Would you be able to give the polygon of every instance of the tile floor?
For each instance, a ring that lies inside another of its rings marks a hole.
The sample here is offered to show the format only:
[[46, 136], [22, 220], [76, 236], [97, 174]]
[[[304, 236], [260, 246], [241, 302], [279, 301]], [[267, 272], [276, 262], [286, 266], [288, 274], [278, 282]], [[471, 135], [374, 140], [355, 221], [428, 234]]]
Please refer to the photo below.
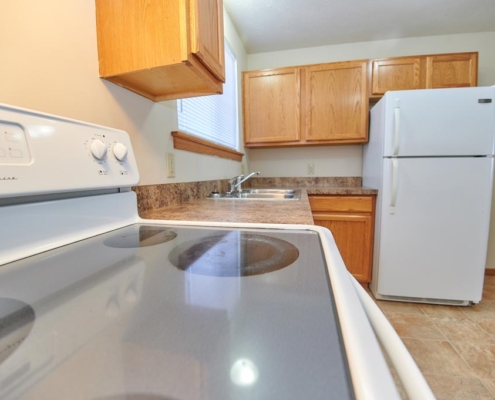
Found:
[[478, 399], [482, 400], [495, 399], [495, 276], [486, 276], [482, 302], [474, 306], [466, 307], [427, 305], [381, 301], [376, 301], [406, 345], [438, 399], [461, 400]]

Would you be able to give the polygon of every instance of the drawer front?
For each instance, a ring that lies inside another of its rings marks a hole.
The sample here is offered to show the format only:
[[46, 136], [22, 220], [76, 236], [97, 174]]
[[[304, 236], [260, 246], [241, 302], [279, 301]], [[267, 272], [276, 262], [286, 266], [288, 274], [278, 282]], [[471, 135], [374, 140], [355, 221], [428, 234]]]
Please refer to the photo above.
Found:
[[325, 212], [329, 211], [336, 212], [364, 212], [371, 213], [373, 209], [373, 196], [309, 196], [310, 203], [312, 212]]

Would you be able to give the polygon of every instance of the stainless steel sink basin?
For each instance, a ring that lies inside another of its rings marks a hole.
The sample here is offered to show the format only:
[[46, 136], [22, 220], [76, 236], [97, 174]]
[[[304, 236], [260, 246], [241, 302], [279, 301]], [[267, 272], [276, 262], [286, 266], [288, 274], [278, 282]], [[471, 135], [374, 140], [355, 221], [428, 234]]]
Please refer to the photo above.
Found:
[[209, 199], [244, 200], [299, 200], [301, 195], [301, 190], [285, 189], [276, 189], [254, 188], [252, 189], [246, 189], [239, 193], [227, 194], [229, 193], [211, 193], [208, 197]]
[[248, 193], [267, 194], [294, 194], [295, 190], [291, 189], [269, 189], [262, 188], [258, 189], [248, 189], [242, 190], [242, 193]]

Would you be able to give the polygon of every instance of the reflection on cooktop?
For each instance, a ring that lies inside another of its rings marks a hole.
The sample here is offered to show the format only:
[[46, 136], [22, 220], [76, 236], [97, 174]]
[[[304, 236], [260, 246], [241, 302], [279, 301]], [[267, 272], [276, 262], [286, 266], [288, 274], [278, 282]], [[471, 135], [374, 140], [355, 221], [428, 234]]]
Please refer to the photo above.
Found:
[[135, 393], [126, 393], [124, 394], [120, 394], [107, 396], [95, 399], [93, 400], [176, 400], [169, 397], [164, 397], [159, 395], [151, 394], [145, 393], [147, 394]]
[[120, 234], [114, 236], [104, 241], [104, 245], [115, 248], [135, 248], [151, 246], [165, 243], [176, 238], [177, 234], [169, 229], [157, 226], [149, 225], [134, 225], [122, 230]]
[[245, 232], [235, 231], [220, 235], [214, 235], [182, 243], [173, 249], [169, 255], [169, 261], [179, 269], [195, 274], [225, 277], [248, 276], [262, 274], [278, 270], [288, 266], [298, 259], [299, 253], [298, 249], [289, 242], [273, 237]]
[[35, 313], [32, 307], [21, 301], [9, 298], [0, 298], [0, 364], [8, 358], [21, 344], [29, 334], [33, 326], [35, 319]]

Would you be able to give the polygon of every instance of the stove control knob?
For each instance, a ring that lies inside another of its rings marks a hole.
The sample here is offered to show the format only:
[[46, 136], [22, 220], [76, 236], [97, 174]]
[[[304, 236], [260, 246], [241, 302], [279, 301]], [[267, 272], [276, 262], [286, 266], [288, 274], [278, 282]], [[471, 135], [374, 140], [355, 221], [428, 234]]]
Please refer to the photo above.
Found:
[[107, 153], [107, 148], [105, 144], [105, 143], [98, 139], [93, 141], [90, 147], [92, 153], [95, 158], [100, 160], [104, 159]]
[[116, 143], [113, 148], [113, 153], [117, 160], [122, 161], [124, 161], [127, 156], [128, 152], [128, 150], [126, 146], [124, 144], [120, 143]]

